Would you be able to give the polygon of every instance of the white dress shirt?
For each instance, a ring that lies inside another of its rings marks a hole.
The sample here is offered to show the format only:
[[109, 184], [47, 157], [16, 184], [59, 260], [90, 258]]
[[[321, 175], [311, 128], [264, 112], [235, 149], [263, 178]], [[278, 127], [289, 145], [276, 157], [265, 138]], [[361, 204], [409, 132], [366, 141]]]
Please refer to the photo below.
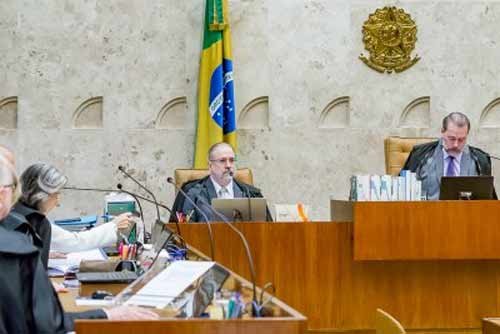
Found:
[[109, 223], [105, 223], [86, 231], [78, 232], [71, 232], [64, 229], [53, 223], [51, 223], [52, 232], [50, 248], [51, 251], [56, 251], [65, 253], [83, 251], [97, 248], [110, 246], [117, 242], [117, 225], [109, 221]]
[[221, 193], [222, 186], [220, 186], [210, 175], [210, 178], [214, 186], [214, 188], [218, 198], [229, 199], [233, 199], [234, 197], [234, 191], [233, 180], [231, 179], [230, 183], [225, 187], [227, 191]]

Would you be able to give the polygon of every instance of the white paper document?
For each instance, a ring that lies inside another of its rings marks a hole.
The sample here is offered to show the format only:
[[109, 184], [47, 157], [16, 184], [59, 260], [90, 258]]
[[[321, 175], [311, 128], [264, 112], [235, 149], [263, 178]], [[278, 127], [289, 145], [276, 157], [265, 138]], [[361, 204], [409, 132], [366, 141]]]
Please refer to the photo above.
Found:
[[74, 252], [66, 254], [66, 258], [60, 259], [49, 259], [48, 264], [49, 276], [63, 276], [65, 272], [71, 269], [78, 269], [79, 265], [82, 260], [107, 260], [107, 257], [101, 249], [93, 249], [93, 250], [78, 252]]
[[125, 305], [135, 305], [155, 307], [160, 309], [165, 307], [211, 268], [215, 262], [193, 261], [177, 261], [172, 263], [149, 282], [133, 296], [125, 302]]

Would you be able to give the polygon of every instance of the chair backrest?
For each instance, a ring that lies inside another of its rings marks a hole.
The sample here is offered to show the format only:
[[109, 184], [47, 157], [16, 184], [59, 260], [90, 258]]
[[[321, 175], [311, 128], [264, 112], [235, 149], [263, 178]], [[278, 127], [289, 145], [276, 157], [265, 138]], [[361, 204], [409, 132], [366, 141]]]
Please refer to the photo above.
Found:
[[429, 142], [437, 140], [437, 138], [423, 137], [404, 137], [393, 136], [387, 137], [384, 141], [385, 161], [386, 169], [386, 173], [390, 175], [398, 175], [405, 162], [409, 155], [409, 154], [415, 145]]
[[[210, 174], [209, 173], [208, 169], [176, 169], [174, 172], [174, 177], [177, 187], [181, 187], [185, 183], [189, 181], [200, 179]], [[235, 179], [241, 182], [248, 184], [253, 185], [253, 176], [252, 171], [248, 168], [241, 168], [236, 171], [235, 175]]]
[[376, 334], [405, 334], [406, 332], [402, 325], [393, 317], [382, 309], [377, 309], [376, 314], [375, 324]]

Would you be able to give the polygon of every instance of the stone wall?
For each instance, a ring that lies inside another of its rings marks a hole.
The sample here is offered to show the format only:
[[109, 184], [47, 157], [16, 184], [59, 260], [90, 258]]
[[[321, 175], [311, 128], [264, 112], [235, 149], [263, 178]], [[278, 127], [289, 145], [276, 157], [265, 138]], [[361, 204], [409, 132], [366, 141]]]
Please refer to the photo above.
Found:
[[[292, 203], [301, 201], [312, 206], [312, 218], [324, 220], [329, 218], [329, 197], [345, 198], [348, 193], [350, 175], [356, 173], [384, 173], [383, 139], [389, 135], [438, 136], [441, 117], [452, 111], [462, 111], [470, 116], [472, 123], [470, 142], [500, 156], [500, 86], [497, 81], [500, 76], [500, 3], [496, 1], [436, 1], [230, 0], [237, 106], [239, 113], [239, 165], [253, 168], [256, 182], [271, 203]], [[204, 0], [149, 0], [69, 1], [1, 0], [0, 8], [0, 142], [12, 148], [17, 154], [19, 172], [35, 161], [51, 162], [64, 170], [72, 185], [114, 188], [119, 181], [131, 190], [137, 189], [131, 182], [121, 179], [117, 165], [125, 165], [166, 203], [173, 202], [173, 190], [165, 181], [175, 168], [192, 166], [198, 67], [201, 44]], [[370, 69], [357, 58], [364, 51], [361, 28], [370, 13], [385, 5], [401, 6], [418, 24], [418, 40], [415, 52], [422, 58], [415, 66], [400, 74], [381, 74]], [[53, 216], [71, 216], [94, 213], [102, 208], [102, 195], [65, 192], [62, 205]], [[500, 177], [500, 162], [493, 162], [494, 175]], [[154, 210], [148, 206], [148, 216], [152, 219]]]

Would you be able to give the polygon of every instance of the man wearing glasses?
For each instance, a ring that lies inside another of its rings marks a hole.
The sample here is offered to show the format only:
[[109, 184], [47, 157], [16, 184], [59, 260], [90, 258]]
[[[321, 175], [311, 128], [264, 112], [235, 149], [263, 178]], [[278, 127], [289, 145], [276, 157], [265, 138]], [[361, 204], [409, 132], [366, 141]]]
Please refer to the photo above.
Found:
[[[221, 142], [214, 145], [209, 149], [208, 156], [208, 163], [209, 175], [201, 179], [186, 183], [182, 187], [189, 197], [202, 209], [204, 214], [211, 220], [215, 218], [210, 210], [205, 210], [207, 205], [210, 205], [213, 198], [221, 198], [225, 199], [240, 198], [252, 198], [263, 197], [260, 190], [248, 184], [240, 182], [233, 178], [235, 171], [235, 155], [233, 149], [229, 144]], [[172, 212], [174, 216], [177, 212], [181, 212], [190, 218], [189, 221], [194, 222], [198, 222], [205, 221], [204, 215], [192, 205], [189, 201], [185, 200], [182, 194], [178, 193], [174, 203]], [[176, 218], [171, 216], [171, 221]]]
[[402, 169], [403, 170], [409, 170], [417, 174], [417, 179], [422, 181], [422, 192], [427, 194], [428, 199], [438, 199], [440, 191], [440, 181], [442, 176], [464, 176], [491, 175], [491, 160], [489, 155], [485, 152], [478, 148], [467, 145], [466, 141], [470, 130], [470, 122], [466, 115], [459, 112], [452, 112], [442, 120], [441, 138], [436, 141], [415, 146], [411, 152]]

